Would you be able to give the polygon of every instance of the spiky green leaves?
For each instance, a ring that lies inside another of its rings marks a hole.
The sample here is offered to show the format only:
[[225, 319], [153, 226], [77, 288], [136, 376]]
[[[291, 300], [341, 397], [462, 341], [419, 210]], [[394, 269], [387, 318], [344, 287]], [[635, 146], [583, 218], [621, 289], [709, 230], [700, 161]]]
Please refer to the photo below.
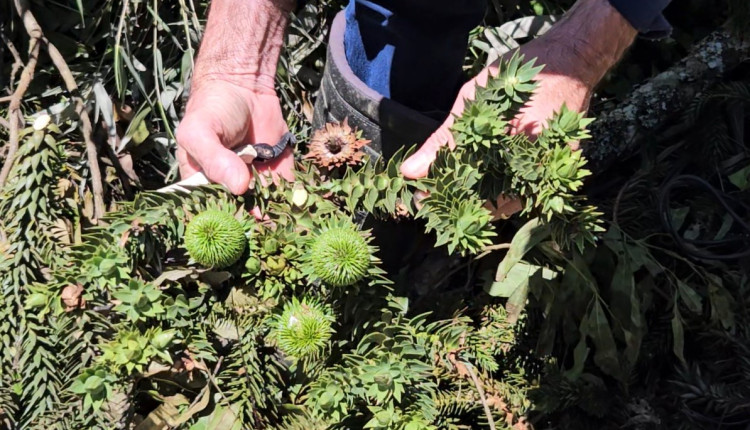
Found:
[[163, 330], [155, 326], [143, 333], [137, 330], [122, 330], [118, 332], [116, 338], [101, 347], [102, 355], [97, 358], [98, 362], [106, 366], [115, 373], [123, 373], [140, 372], [152, 360], [158, 358], [165, 362], [171, 362], [171, 357], [167, 351], [168, 346], [172, 343], [176, 335], [174, 330]]
[[242, 255], [245, 249], [247, 241], [244, 230], [241, 223], [229, 213], [219, 210], [206, 210], [193, 218], [187, 226], [185, 234], [185, 246], [189, 254], [198, 264], [212, 268], [225, 268], [235, 263]]
[[535, 58], [524, 63], [524, 56], [516, 52], [511, 58], [506, 61], [501, 62], [499, 69], [498, 74], [490, 79], [485, 89], [478, 91], [477, 100], [485, 100], [498, 103], [506, 110], [514, 111], [521, 104], [525, 103], [530, 95], [537, 86], [535, 79], [544, 66], [535, 66]]
[[74, 381], [69, 388], [71, 392], [84, 396], [83, 411], [88, 411], [90, 407], [95, 410], [99, 410], [104, 402], [111, 396], [113, 387], [116, 381], [115, 377], [102, 367], [85, 369]]
[[427, 218], [426, 231], [435, 231], [437, 237], [436, 246], [447, 245], [449, 253], [458, 252], [463, 254], [480, 252], [484, 247], [492, 243], [495, 233], [490, 223], [492, 216], [484, 206], [484, 200], [479, 197], [474, 188], [481, 176], [476, 168], [463, 159], [459, 159], [456, 152], [440, 151], [432, 171], [433, 177], [424, 182], [428, 185], [429, 195], [421, 201], [422, 207], [417, 214], [417, 218]]
[[333, 222], [314, 236], [308, 250], [308, 270], [314, 279], [319, 279], [329, 285], [336, 287], [350, 286], [366, 277], [371, 266], [372, 253], [367, 241], [351, 222]]
[[[583, 179], [591, 173], [584, 168], [586, 163], [581, 153], [570, 148], [571, 143], [590, 137], [585, 128], [591, 121], [564, 106], [549, 119], [547, 126], [533, 142], [524, 133], [510, 135], [507, 129], [508, 122], [528, 100], [536, 85], [534, 78], [542, 68], [533, 66], [534, 61], [523, 63], [523, 56], [515, 55], [508, 60], [501, 61], [498, 74], [489, 78], [486, 87], [477, 87], [475, 100], [467, 104], [463, 112], [456, 120], [452, 129], [456, 143], [454, 162], [438, 164], [431, 171], [432, 184], [428, 184], [428, 191], [433, 194], [418, 215], [428, 217], [428, 228], [436, 230], [440, 243], [448, 243], [450, 248], [473, 252], [490, 237], [485, 227], [477, 226], [490, 220], [476, 196], [493, 200], [499, 195], [514, 196], [524, 203], [523, 215], [538, 217], [551, 224], [554, 241], [565, 247], [573, 242], [580, 248], [594, 239], [594, 232], [602, 230], [597, 224], [595, 208], [585, 204], [585, 197], [577, 195]], [[475, 167], [477, 172], [472, 174], [461, 169], [463, 165]], [[461, 191], [454, 190], [457, 186], [464, 187]], [[451, 157], [443, 157], [444, 161], [451, 161]], [[475, 182], [471, 176], [479, 176]]]
[[282, 313], [273, 319], [271, 335], [276, 342], [279, 349], [287, 355], [297, 358], [314, 358], [324, 349], [333, 332], [332, 325], [335, 320], [331, 312], [328, 308], [314, 300], [293, 298], [291, 302], [285, 305]]
[[401, 148], [386, 161], [381, 156], [375, 160], [370, 160], [358, 169], [348, 169], [341, 180], [319, 181], [321, 189], [333, 194], [342, 202], [351, 214], [359, 210], [365, 210], [377, 218], [384, 219], [396, 218], [406, 216], [415, 212], [413, 205], [413, 194], [410, 181], [406, 180], [400, 172], [402, 162], [413, 153], [413, 149]]
[[475, 151], [479, 150], [482, 147], [489, 148], [492, 144], [497, 144], [504, 134], [508, 124], [502, 117], [504, 110], [495, 105], [480, 101], [472, 101], [467, 104], [461, 116], [457, 118], [452, 128], [455, 142], [459, 146], [466, 146]]
[[554, 114], [536, 141], [532, 142], [521, 135], [507, 141], [510, 151], [502, 154], [505, 163], [506, 187], [511, 193], [521, 197], [524, 202], [524, 213], [540, 217], [551, 225], [554, 240], [565, 247], [574, 244], [581, 250], [585, 242], [593, 242], [595, 232], [601, 231], [596, 210], [586, 203], [585, 197], [576, 194], [583, 185], [583, 179], [590, 175], [590, 171], [585, 169], [586, 161], [581, 152], [572, 150], [569, 144], [590, 137], [585, 128], [591, 121], [584, 118], [582, 114], [572, 111], [564, 105]]
[[161, 303], [162, 295], [161, 291], [155, 286], [149, 283], [145, 283], [137, 279], [131, 279], [126, 286], [116, 290], [111, 295], [120, 302], [115, 307], [116, 311], [124, 313], [130, 322], [144, 321], [148, 318], [154, 317], [165, 311]]

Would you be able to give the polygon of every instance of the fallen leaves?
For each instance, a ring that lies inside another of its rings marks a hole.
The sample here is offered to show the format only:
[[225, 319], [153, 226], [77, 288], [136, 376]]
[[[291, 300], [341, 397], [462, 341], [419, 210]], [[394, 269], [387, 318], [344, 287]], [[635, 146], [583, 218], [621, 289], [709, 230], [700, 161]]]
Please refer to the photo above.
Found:
[[70, 284], [62, 290], [61, 297], [62, 301], [65, 306], [65, 312], [71, 312], [78, 309], [84, 309], [86, 305], [86, 300], [82, 295], [85, 288], [80, 284]]

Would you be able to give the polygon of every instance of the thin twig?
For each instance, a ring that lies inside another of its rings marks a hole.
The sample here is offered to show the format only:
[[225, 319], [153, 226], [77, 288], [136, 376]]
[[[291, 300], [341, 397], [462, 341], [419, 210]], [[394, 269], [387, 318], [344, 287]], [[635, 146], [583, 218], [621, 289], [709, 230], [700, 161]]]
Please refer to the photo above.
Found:
[[436, 288], [440, 286], [458, 272], [470, 266], [474, 262], [488, 255], [492, 252], [497, 250], [510, 249], [511, 245], [510, 243], [504, 243], [488, 246], [483, 248], [483, 252], [479, 254], [465, 263], [458, 266], [452, 270], [443, 277], [441, 281], [440, 281], [432, 287]]
[[6, 45], [11, 53], [14, 59], [10, 76], [10, 81], [9, 92], [14, 92], [13, 84], [16, 74], [21, 67], [23, 67], [24, 63], [18, 51], [12, 41], [10, 41], [4, 32], [0, 32], [0, 37]]
[[7, 121], [9, 130], [8, 151], [6, 155], [5, 162], [0, 172], [0, 189], [4, 186], [11, 169], [14, 164], [16, 154], [19, 148], [19, 130], [22, 120], [20, 113], [21, 104], [23, 97], [29, 86], [33, 78], [34, 72], [39, 56], [41, 43], [38, 35], [29, 33], [31, 38], [29, 59], [22, 73], [18, 84], [12, 96], [8, 111], [8, 117]]
[[185, 0], [179, 0], [180, 5], [181, 13], [183, 17], [183, 23], [188, 51], [190, 55], [191, 73], [194, 69], [194, 50], [192, 46], [190, 31], [189, 26], [188, 9], [185, 3]]
[[475, 386], [477, 390], [487, 418], [490, 430], [496, 430], [494, 420], [490, 409], [486, 399], [486, 395], [482, 385], [478, 378], [473, 370], [473, 365], [467, 361], [463, 361]]
[[481, 259], [490, 253], [497, 250], [503, 250], [510, 249], [511, 247], [511, 243], [502, 243], [504, 244], [499, 244], [488, 246], [484, 248], [483, 247], [483, 252], [473, 259], [476, 260]]
[[190, 1], [191, 11], [191, 16], [193, 24], [193, 27], [196, 33], [197, 39], [201, 41], [202, 37], [203, 30], [197, 17], [197, 13], [194, 2], [193, 0], [188, 0]]
[[213, 373], [207, 372], [209, 380], [214, 386], [217, 390], [217, 391], [224, 400], [228, 400], [228, 397], [224, 394], [214, 376], [219, 373], [218, 372], [221, 366], [224, 357], [220, 356], [214, 368]]
[[29, 8], [28, 0], [14, 0], [17, 11], [23, 22], [28, 34], [33, 38], [41, 40], [45, 45], [52, 61], [58, 70], [68, 91], [75, 102], [75, 110], [81, 121], [82, 134], [85, 141], [94, 197], [94, 217], [96, 221], [104, 215], [103, 184], [96, 146], [92, 138], [93, 132], [92, 124], [83, 100], [79, 93], [77, 84], [67, 63], [55, 45], [45, 38], [41, 27]]
[[7, 129], [10, 129], [10, 123], [5, 119], [0, 117], [0, 126], [2, 126]]

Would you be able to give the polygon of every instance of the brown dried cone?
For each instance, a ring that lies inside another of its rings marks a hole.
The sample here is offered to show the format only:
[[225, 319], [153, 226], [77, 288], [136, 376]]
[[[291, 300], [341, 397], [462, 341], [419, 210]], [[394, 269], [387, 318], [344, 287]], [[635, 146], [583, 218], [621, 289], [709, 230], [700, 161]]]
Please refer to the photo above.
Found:
[[364, 156], [364, 152], [360, 149], [371, 141], [359, 137], [356, 129], [353, 129], [348, 125], [347, 118], [341, 123], [327, 123], [324, 128], [318, 130], [314, 133], [308, 146], [309, 151], [305, 158], [310, 159], [319, 167], [331, 168], [338, 167], [345, 165], [355, 165], [359, 164]]

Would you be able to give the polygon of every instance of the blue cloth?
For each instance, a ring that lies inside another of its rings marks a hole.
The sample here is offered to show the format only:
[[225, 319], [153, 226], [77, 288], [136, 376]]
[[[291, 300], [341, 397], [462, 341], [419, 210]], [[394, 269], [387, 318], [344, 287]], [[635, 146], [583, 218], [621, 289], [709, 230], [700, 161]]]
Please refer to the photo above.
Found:
[[385, 97], [391, 98], [390, 82], [395, 54], [395, 46], [388, 41], [396, 38], [389, 26], [393, 15], [391, 11], [368, 1], [362, 0], [358, 6], [353, 0], [345, 10], [346, 24], [345, 37], [345, 49], [347, 60], [355, 75], [373, 89]]
[[[371, 88], [384, 96], [437, 119], [442, 119], [450, 109], [464, 80], [462, 66], [468, 45], [469, 32], [481, 22], [487, 6], [486, 0], [350, 0], [345, 12], [346, 24], [344, 39], [347, 60], [355, 75]], [[657, 38], [667, 36], [671, 29], [661, 13], [671, 0], [608, 0], [644, 37]]]

